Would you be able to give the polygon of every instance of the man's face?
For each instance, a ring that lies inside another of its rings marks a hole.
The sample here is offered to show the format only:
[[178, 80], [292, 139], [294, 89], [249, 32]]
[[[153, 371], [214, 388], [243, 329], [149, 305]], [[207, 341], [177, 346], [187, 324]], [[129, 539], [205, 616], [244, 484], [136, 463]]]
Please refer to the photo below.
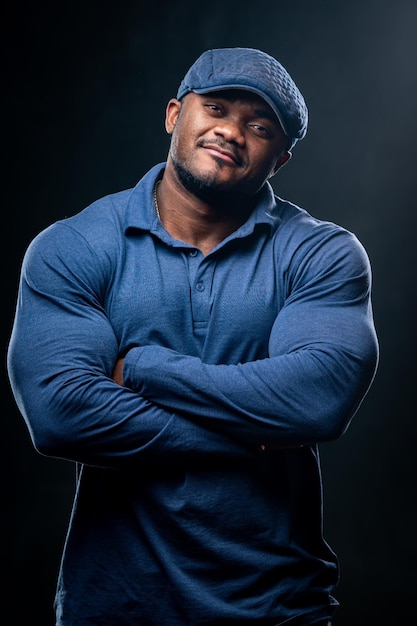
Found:
[[167, 107], [166, 128], [172, 135], [168, 166], [171, 162], [180, 181], [188, 190], [205, 200], [215, 203], [227, 199], [247, 199], [252, 197], [263, 185], [289, 158], [291, 154], [287, 151], [288, 141], [273, 111], [265, 101], [255, 94], [241, 90], [228, 90], [202, 95], [191, 93], [186, 95], [181, 102], [174, 99], [169, 102]]

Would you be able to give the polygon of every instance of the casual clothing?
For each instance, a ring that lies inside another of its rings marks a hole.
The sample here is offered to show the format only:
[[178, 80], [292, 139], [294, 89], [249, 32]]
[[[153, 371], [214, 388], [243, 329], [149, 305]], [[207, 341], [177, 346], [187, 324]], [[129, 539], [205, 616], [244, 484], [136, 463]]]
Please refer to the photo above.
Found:
[[[338, 578], [337, 558], [322, 537], [322, 489], [317, 442], [334, 439], [344, 432], [367, 391], [376, 370], [377, 347], [370, 302], [370, 269], [367, 255], [355, 236], [338, 226], [312, 218], [306, 211], [275, 196], [269, 183], [260, 191], [256, 208], [245, 224], [207, 255], [169, 236], [157, 218], [151, 192], [165, 165], [159, 163], [133, 189], [107, 196], [78, 214], [51, 226], [37, 236], [25, 254], [15, 323], [7, 359], [14, 394], [39, 452], [78, 463], [77, 491], [59, 579], [56, 601], [58, 626], [183, 626], [308, 625], [331, 617], [337, 604], [333, 594]], [[110, 380], [117, 355], [125, 355], [124, 388]]]

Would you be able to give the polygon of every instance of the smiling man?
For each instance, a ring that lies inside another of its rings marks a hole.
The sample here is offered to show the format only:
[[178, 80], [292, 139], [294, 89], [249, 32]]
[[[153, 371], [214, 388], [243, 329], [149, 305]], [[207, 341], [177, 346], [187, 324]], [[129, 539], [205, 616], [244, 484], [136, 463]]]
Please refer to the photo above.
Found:
[[215, 91], [204, 95], [188, 94], [181, 100], [171, 100], [168, 105], [166, 126], [168, 132], [173, 134], [166, 172], [171, 176], [172, 165], [180, 184], [193, 194], [215, 206], [218, 202], [227, 206], [230, 201], [225, 201], [224, 194], [228, 195], [233, 205], [241, 201], [249, 209], [255, 195], [269, 177], [273, 175], [290, 157], [288, 141], [276, 115], [261, 97], [244, 90]]
[[307, 134], [307, 107], [299, 90], [283, 66], [267, 53], [251, 48], [228, 48], [205, 51], [190, 68], [166, 111], [166, 131], [172, 135], [167, 161], [154, 166], [133, 189], [109, 195], [69, 218], [53, 224], [33, 239], [23, 262], [16, 315], [8, 353], [8, 366], [13, 392], [38, 452], [74, 461], [77, 469], [77, 490], [61, 566], [55, 602], [56, 626], [328, 626], [336, 609], [337, 559], [322, 535], [322, 491], [318, 445], [343, 435], [372, 383], [379, 356], [371, 309], [371, 270], [366, 252], [355, 236], [339, 226], [316, 219], [305, 210], [275, 195], [268, 181], [288, 161], [295, 144]]
[[[160, 218], [166, 229], [175, 237], [199, 248], [206, 253], [246, 221], [254, 206], [254, 198], [267, 180], [292, 156], [288, 149], [288, 140], [275, 114], [261, 97], [244, 90], [226, 90], [213, 92], [206, 95], [186, 94], [182, 100], [172, 99], [167, 106], [166, 131], [172, 135], [172, 142], [164, 175], [157, 189], [157, 202]], [[181, 207], [180, 220], [175, 208], [176, 204]], [[199, 224], [195, 224], [197, 215]]]

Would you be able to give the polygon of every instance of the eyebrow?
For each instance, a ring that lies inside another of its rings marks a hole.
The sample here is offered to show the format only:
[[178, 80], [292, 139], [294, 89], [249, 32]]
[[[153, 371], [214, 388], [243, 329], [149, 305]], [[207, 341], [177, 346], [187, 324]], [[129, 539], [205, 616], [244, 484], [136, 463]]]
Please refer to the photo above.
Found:
[[280, 127], [280, 123], [275, 113], [274, 112], [267, 109], [255, 109], [254, 112], [258, 117], [262, 117], [269, 120], [273, 122], [279, 127]]
[[[267, 108], [254, 108], [254, 114], [258, 117], [263, 118], [269, 120], [275, 124], [277, 128], [282, 130], [282, 126], [280, 121], [275, 113], [271, 109]], [[214, 92], [210, 92], [206, 94], [199, 94], [203, 97], [209, 98], [210, 97], [217, 99], [236, 100], [240, 97], [237, 96], [227, 97], [226, 93], [230, 93], [236, 91], [232, 89], [230, 90], [219, 90]]]

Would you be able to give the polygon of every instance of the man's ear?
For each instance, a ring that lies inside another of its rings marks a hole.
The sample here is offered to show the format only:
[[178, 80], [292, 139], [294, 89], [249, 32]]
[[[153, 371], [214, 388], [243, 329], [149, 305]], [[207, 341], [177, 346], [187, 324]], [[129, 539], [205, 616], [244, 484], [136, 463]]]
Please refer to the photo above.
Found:
[[181, 102], [175, 98], [169, 100], [166, 108], [165, 127], [168, 134], [172, 134], [174, 128], [181, 108]]
[[270, 175], [270, 177], [274, 176], [278, 171], [281, 168], [292, 158], [292, 153], [289, 151], [287, 151], [278, 158], [272, 171]]

